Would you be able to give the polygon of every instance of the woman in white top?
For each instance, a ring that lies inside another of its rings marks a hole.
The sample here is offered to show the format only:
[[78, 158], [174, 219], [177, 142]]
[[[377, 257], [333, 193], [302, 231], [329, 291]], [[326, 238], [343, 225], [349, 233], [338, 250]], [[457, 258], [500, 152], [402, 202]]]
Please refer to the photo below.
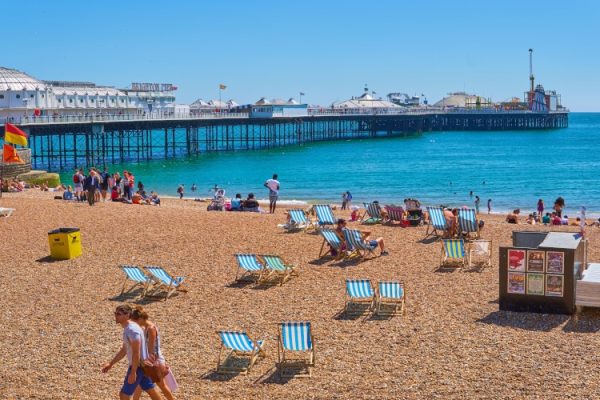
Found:
[[[140, 306], [136, 306], [132, 312], [131, 319], [139, 325], [144, 330], [144, 334], [147, 345], [147, 349], [149, 357], [148, 360], [152, 362], [155, 366], [158, 365], [161, 372], [161, 380], [155, 383], [161, 390], [167, 400], [174, 400], [174, 397], [169, 387], [166, 385], [164, 377], [169, 373], [169, 368], [166, 364], [160, 349], [160, 338], [157, 326], [149, 320], [149, 314]], [[134, 395], [134, 400], [140, 399], [141, 393], [139, 386]]]

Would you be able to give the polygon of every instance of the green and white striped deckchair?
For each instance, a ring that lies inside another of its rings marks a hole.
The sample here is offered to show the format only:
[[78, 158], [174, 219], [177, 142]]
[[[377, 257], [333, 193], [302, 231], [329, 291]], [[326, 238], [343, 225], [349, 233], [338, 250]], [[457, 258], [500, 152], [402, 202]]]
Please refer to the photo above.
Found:
[[183, 286], [183, 282], [186, 278], [182, 276], [178, 277], [175, 277], [171, 275], [163, 268], [159, 266], [144, 266], [145, 270], [150, 273], [151, 277], [153, 278], [154, 284], [153, 293], [154, 293], [160, 290], [165, 290], [165, 302], [175, 291], [187, 292], [187, 289]]
[[[315, 364], [315, 358], [314, 339], [311, 328], [311, 323], [307, 321], [297, 322], [288, 321], [283, 322], [279, 325], [278, 346], [278, 361], [277, 368], [281, 377], [290, 377], [294, 376], [301, 377], [308, 377], [312, 376], [312, 369]], [[292, 354], [298, 355], [302, 358], [292, 358]], [[289, 373], [293, 369], [296, 373]], [[297, 373], [297, 370], [304, 372]]]
[[368, 310], [372, 309], [375, 303], [375, 294], [370, 280], [366, 279], [346, 279], [346, 297], [344, 310], [346, 314], [351, 315], [361, 314], [363, 310], [357, 307], [360, 304], [369, 306]]
[[[378, 284], [378, 288], [376, 304], [376, 315], [395, 315], [398, 311], [404, 314], [405, 312], [405, 284], [401, 281], [380, 281]], [[391, 306], [393, 310], [387, 310]]]
[[265, 266], [266, 274], [263, 278], [263, 280], [269, 279], [272, 275], [278, 276], [280, 279], [279, 287], [293, 275], [297, 275], [297, 273], [294, 266], [290, 264], [286, 264], [279, 256], [273, 255], [262, 255], [261, 257], [265, 262]]
[[378, 202], [372, 202], [370, 203], [363, 203], [364, 208], [365, 206], [365, 211], [361, 218], [361, 223], [366, 224], [372, 224], [381, 223], [382, 219], [381, 208]]
[[[260, 263], [255, 254], [236, 254], [235, 256], [237, 261], [238, 267], [236, 271], [236, 281], [250, 281], [261, 282], [264, 272], [264, 265]], [[241, 270], [242, 274], [237, 278]]]
[[435, 235], [439, 237], [445, 236], [447, 234], [449, 227], [447, 221], [445, 217], [443, 208], [439, 207], [427, 207], [428, 216], [429, 220], [426, 232], [426, 237], [430, 235]]
[[479, 226], [478, 222], [476, 218], [476, 213], [475, 209], [459, 209], [458, 214], [458, 221], [461, 234], [465, 236], [465, 238], [471, 238], [478, 239], [480, 236], [479, 230]]
[[[123, 265], [120, 267], [126, 275], [126, 278], [122, 288], [121, 295], [125, 293], [129, 293], [135, 288], [140, 287], [142, 290], [140, 295], [140, 299], [144, 297], [149, 289], [152, 285], [152, 279], [146, 275], [146, 274], [141, 268], [137, 266], [127, 265]], [[131, 286], [126, 292], [125, 290], [126, 286], [128, 282], [134, 282], [133, 286]]]
[[[217, 333], [221, 342], [218, 359], [216, 372], [220, 374], [236, 374], [240, 373], [244, 375], [248, 373], [258, 358], [259, 357], [264, 358], [265, 354], [263, 347], [263, 341], [254, 341], [250, 339], [246, 332], [232, 331], [218, 331]], [[248, 361], [248, 365], [244, 367], [237, 367], [231, 360], [232, 356], [243, 357]], [[222, 353], [224, 348], [229, 351], [221, 364]]]
[[463, 239], [443, 239], [441, 256], [440, 267], [454, 266], [459, 265], [466, 268], [465, 246]]

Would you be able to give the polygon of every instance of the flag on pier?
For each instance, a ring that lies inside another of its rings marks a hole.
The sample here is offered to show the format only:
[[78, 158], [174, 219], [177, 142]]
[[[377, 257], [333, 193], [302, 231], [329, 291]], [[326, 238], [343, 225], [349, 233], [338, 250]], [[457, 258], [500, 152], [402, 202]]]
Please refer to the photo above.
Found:
[[304, 92], [300, 92], [299, 94], [300, 96], [304, 96], [306, 94]]
[[7, 143], [17, 144], [23, 146], [28, 146], [28, 135], [24, 132], [12, 124], [6, 122], [5, 126], [5, 130], [4, 141]]
[[222, 84], [220, 84], [219, 87], [220, 90], [224, 90], [228, 87], [226, 85]]
[[6, 163], [19, 163], [23, 164], [24, 162], [18, 155], [16, 150], [13, 146], [6, 144], [4, 144], [3, 149], [3, 162]]

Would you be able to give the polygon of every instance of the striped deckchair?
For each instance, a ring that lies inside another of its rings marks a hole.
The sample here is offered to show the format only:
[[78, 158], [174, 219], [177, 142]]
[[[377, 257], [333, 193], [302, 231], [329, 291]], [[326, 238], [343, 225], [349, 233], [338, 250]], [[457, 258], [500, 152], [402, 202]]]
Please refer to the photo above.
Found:
[[[235, 255], [238, 265], [235, 281], [253, 281], [260, 282], [264, 273], [264, 267], [257, 258], [255, 254], [237, 254]], [[242, 274], [238, 277], [240, 270], [242, 270]]]
[[321, 227], [325, 225], [334, 225], [336, 222], [336, 220], [330, 205], [314, 205], [313, 208], [317, 221], [317, 227]]
[[[311, 328], [311, 323], [307, 321], [299, 322], [289, 322], [283, 322], [279, 325], [278, 348], [278, 362], [277, 367], [280, 377], [290, 377], [294, 376], [301, 377], [308, 377], [312, 376], [312, 368], [315, 364], [315, 360], [314, 339]], [[298, 354], [302, 358], [291, 358], [291, 354]], [[299, 373], [290, 373], [289, 370], [299, 371], [306, 371]]]
[[382, 219], [381, 210], [379, 203], [375, 202], [369, 203], [362, 203], [365, 208], [365, 212], [361, 218], [361, 223], [368, 224], [372, 224], [381, 223]]
[[[246, 332], [230, 331], [218, 331], [217, 333], [221, 341], [216, 372], [220, 374], [236, 374], [240, 373], [244, 375], [248, 373], [260, 355], [263, 359], [265, 355], [263, 348], [263, 341], [254, 341], [249, 338]], [[232, 356], [243, 357], [247, 362], [247, 366], [238, 367], [235, 364]], [[229, 352], [221, 362], [222, 352], [225, 347]]]
[[295, 270], [295, 266], [290, 264], [286, 264], [279, 256], [273, 255], [263, 255], [261, 256], [265, 263], [265, 268], [267, 275], [263, 278], [264, 280], [268, 279], [273, 275], [280, 277], [280, 280], [279, 287], [293, 275], [298, 275]]
[[144, 266], [145, 270], [150, 273], [154, 281], [154, 285], [153, 292], [157, 292], [159, 290], [165, 290], [165, 302], [175, 291], [187, 292], [187, 288], [183, 287], [183, 281], [187, 278], [183, 277], [174, 277], [168, 273], [165, 269], [159, 266]]
[[468, 264], [470, 269], [477, 265], [482, 269], [486, 267], [491, 267], [491, 257], [492, 241], [490, 240], [479, 239], [469, 242], [468, 259]]
[[[398, 311], [404, 314], [405, 312], [405, 286], [403, 282], [399, 281], [380, 281], [378, 284], [378, 289], [376, 303], [376, 309], [375, 313], [378, 315], [395, 315]], [[392, 310], [385, 309], [391, 306]]]
[[[144, 271], [140, 267], [136, 266], [128, 265], [123, 265], [120, 267], [126, 275], [125, 281], [122, 288], [121, 295], [125, 293], [130, 293], [134, 288], [141, 287], [142, 291], [140, 295], [140, 299], [144, 297], [152, 284], [152, 279], [148, 277]], [[131, 286], [126, 292], [125, 290], [126, 286], [128, 282], [134, 282], [133, 286]]]
[[466, 267], [465, 249], [464, 240], [462, 239], [443, 239], [442, 246], [441, 256], [440, 267], [445, 267], [450, 266], [461, 265], [462, 267]]
[[292, 209], [288, 210], [289, 220], [286, 229], [290, 231], [303, 229], [306, 230], [311, 224], [307, 219], [304, 210], [300, 209]]
[[6, 208], [0, 207], [0, 216], [10, 217], [15, 210], [14, 208]]
[[330, 229], [326, 228], [322, 228], [319, 232], [323, 238], [323, 242], [318, 257], [321, 258], [326, 255], [330, 254], [330, 249], [334, 249], [338, 254], [333, 258], [337, 260], [345, 257], [344, 243], [343, 242], [338, 235], [335, 230]]
[[370, 311], [373, 307], [375, 302], [375, 294], [370, 280], [366, 279], [346, 279], [346, 297], [344, 310], [346, 314], [352, 315], [361, 314], [363, 310], [355, 306], [367, 304]]
[[399, 206], [389, 205], [387, 205], [383, 208], [385, 208], [387, 215], [387, 219], [383, 222], [392, 225], [395, 221], [397, 222], [401, 222], [405, 221], [403, 208]]
[[449, 227], [445, 217], [443, 208], [439, 207], [427, 207], [429, 221], [426, 233], [426, 237], [430, 235], [443, 236], [447, 234]]
[[376, 248], [365, 242], [362, 238], [362, 234], [360, 230], [347, 229], [343, 229], [345, 241], [348, 249], [350, 253], [349, 257], [353, 257], [355, 256], [361, 259], [366, 258], [367, 255], [371, 254], [375, 255], [373, 251]]
[[465, 238], [473, 238], [478, 239], [480, 236], [479, 230], [479, 226], [478, 222], [476, 218], [476, 213], [475, 209], [459, 209], [458, 214], [458, 219], [459, 227], [461, 234], [465, 236]]

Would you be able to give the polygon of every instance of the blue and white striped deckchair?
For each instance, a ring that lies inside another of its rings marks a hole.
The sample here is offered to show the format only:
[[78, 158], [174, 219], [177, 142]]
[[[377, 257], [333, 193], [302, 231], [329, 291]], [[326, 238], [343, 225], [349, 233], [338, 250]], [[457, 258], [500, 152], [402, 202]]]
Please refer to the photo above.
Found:
[[348, 314], [359, 314], [362, 310], [353, 306], [360, 304], [368, 304], [369, 311], [373, 307], [375, 300], [375, 294], [370, 280], [366, 279], [346, 279], [346, 298], [344, 311]]
[[319, 253], [319, 259], [326, 255], [330, 253], [330, 249], [334, 249], [338, 255], [334, 256], [335, 260], [344, 258], [345, 254], [344, 248], [344, 244], [338, 235], [335, 230], [330, 229], [326, 228], [322, 228], [319, 232], [324, 239]]
[[476, 218], [476, 213], [475, 209], [459, 209], [458, 214], [458, 219], [460, 231], [466, 238], [470, 238], [472, 233], [474, 239], [478, 239], [480, 235], [479, 230], [479, 225]]
[[427, 207], [429, 221], [426, 233], [426, 237], [432, 234], [439, 236], [444, 236], [447, 234], [449, 227], [447, 221], [445, 217], [443, 208], [439, 207]]
[[[277, 368], [281, 377], [289, 377], [293, 376], [304, 377], [313, 375], [311, 369], [315, 364], [314, 339], [311, 328], [311, 323], [307, 321], [299, 322], [289, 322], [282, 322], [279, 326], [278, 351], [278, 361]], [[291, 358], [289, 353], [302, 353], [302, 358]], [[299, 374], [286, 372], [291, 369], [298, 370], [298, 369], [307, 371]]]
[[369, 203], [362, 203], [365, 208], [365, 212], [361, 218], [361, 223], [370, 224], [381, 223], [382, 219], [381, 210], [379, 203], [375, 202]]
[[442, 246], [441, 258], [440, 267], [453, 266], [458, 262], [462, 267], [466, 267], [466, 262], [464, 240], [462, 239], [443, 239]]
[[[236, 272], [236, 281], [252, 281], [261, 282], [264, 271], [264, 266], [258, 260], [256, 255], [252, 254], [237, 254], [235, 255], [238, 265]], [[240, 270], [242, 270], [242, 274], [238, 277]]]
[[290, 275], [297, 275], [297, 272], [295, 270], [295, 266], [285, 263], [279, 256], [273, 255], [263, 255], [261, 256], [265, 263], [265, 268], [267, 275], [263, 279], [265, 280], [270, 278], [270, 276], [275, 275], [280, 277], [280, 286], [292, 276]]
[[[405, 303], [405, 294], [404, 283], [400, 281], [379, 281], [378, 286], [376, 313], [377, 315], [388, 314], [394, 315], [398, 310], [404, 314], [405, 311], [404, 307]], [[385, 309], [388, 305], [393, 307], [391, 311]]]
[[319, 228], [325, 225], [334, 225], [336, 222], [336, 220], [330, 205], [314, 205], [313, 207], [317, 220], [317, 224]]
[[[141, 287], [142, 291], [140, 295], [140, 299], [144, 297], [151, 286], [152, 281], [140, 267], [136, 266], [127, 265], [123, 265], [120, 267], [126, 275], [126, 278], [122, 288], [121, 295], [131, 292], [134, 288]], [[126, 291], [125, 290], [128, 281], [134, 282], [133, 286]]]
[[363, 240], [361, 231], [357, 230], [349, 229], [343, 229], [345, 241], [349, 251], [350, 251], [350, 257], [356, 256], [360, 258], [365, 258], [369, 254], [374, 254], [373, 250], [377, 247], [373, 246]]
[[[230, 331], [218, 331], [217, 333], [221, 341], [216, 372], [220, 374], [236, 374], [240, 373], [244, 375], [248, 373], [256, 361], [258, 357], [265, 357], [265, 353], [263, 349], [263, 341], [254, 341], [250, 339], [246, 332]], [[247, 367], [239, 367], [234, 364], [229, 366], [228, 360], [232, 355], [246, 358], [248, 362]], [[221, 364], [221, 359], [223, 348], [230, 350]]]
[[165, 301], [174, 293], [177, 291], [188, 292], [183, 286], [183, 281], [187, 278], [183, 277], [174, 277], [167, 272], [166, 270], [159, 266], [144, 266], [145, 270], [149, 272], [154, 280], [154, 285], [153, 292], [160, 290], [165, 290]]
[[306, 217], [304, 210], [300, 209], [292, 209], [288, 211], [289, 219], [286, 230], [297, 230], [302, 229], [306, 230], [310, 225], [310, 224]]

